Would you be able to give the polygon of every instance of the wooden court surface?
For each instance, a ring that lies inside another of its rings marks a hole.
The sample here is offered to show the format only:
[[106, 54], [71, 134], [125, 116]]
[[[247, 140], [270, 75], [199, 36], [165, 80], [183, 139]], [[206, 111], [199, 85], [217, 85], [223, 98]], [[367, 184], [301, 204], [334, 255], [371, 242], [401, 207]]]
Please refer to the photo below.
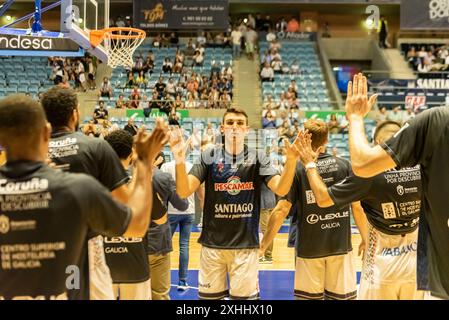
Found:
[[[259, 270], [295, 270], [294, 261], [294, 248], [287, 248], [287, 243], [288, 233], [278, 233], [274, 241], [273, 258], [273, 264], [259, 264]], [[199, 232], [192, 232], [190, 237], [189, 260], [189, 270], [195, 270], [199, 269], [199, 261], [201, 245], [197, 242], [200, 234]], [[171, 269], [178, 269], [179, 253], [179, 232], [176, 232], [173, 237], [173, 251], [171, 254]], [[360, 242], [360, 235], [356, 234], [352, 234], [352, 241], [356, 271], [361, 271], [362, 260], [357, 255], [358, 249]]]

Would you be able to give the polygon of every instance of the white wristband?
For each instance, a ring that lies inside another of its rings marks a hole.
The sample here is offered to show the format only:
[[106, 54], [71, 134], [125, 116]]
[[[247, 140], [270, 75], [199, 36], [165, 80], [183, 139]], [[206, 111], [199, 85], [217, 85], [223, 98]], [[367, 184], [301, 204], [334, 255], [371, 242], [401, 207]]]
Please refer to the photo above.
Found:
[[310, 169], [316, 169], [317, 167], [316, 163], [314, 162], [310, 162], [306, 164], [305, 167], [306, 172]]

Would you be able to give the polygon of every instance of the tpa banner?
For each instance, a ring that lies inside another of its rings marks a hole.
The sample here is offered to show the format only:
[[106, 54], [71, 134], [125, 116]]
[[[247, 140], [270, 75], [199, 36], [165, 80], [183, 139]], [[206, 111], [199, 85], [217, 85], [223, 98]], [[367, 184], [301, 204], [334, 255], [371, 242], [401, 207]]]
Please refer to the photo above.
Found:
[[228, 16], [228, 0], [150, 0], [144, 1], [138, 0], [134, 0], [134, 26], [138, 28], [145, 29], [165, 30], [182, 29], [184, 30], [188, 29], [219, 30], [225, 30], [229, 27]]
[[401, 29], [432, 29], [449, 30], [449, 0], [407, 0], [401, 2]]

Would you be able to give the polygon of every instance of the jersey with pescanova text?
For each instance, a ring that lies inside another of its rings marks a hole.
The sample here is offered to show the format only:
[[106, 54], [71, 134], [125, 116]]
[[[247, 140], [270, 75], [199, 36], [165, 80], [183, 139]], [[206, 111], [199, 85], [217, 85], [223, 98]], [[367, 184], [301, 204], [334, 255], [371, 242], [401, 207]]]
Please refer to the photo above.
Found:
[[426, 240], [418, 242], [418, 255], [417, 276], [420, 287], [428, 285], [433, 295], [445, 299], [449, 299], [449, 180], [449, 108], [445, 107], [431, 109], [423, 112], [408, 122], [389, 140], [382, 146], [399, 167], [413, 167], [420, 163], [421, 169], [423, 191], [421, 211], [425, 221], [424, 229], [420, 223], [419, 240]]
[[0, 299], [67, 299], [68, 287], [74, 288], [79, 285], [80, 270], [76, 267], [81, 256], [87, 255], [86, 237], [88, 229], [110, 236], [122, 235], [126, 230], [131, 218], [130, 210], [112, 199], [108, 190], [92, 177], [84, 174], [72, 174], [53, 169], [41, 163], [35, 162], [18, 162], [8, 164], [0, 168]]
[[207, 150], [201, 154], [200, 163], [195, 164], [189, 173], [198, 178], [201, 182], [205, 182], [205, 201], [203, 213], [203, 227], [199, 242], [206, 247], [225, 249], [236, 249], [259, 248], [259, 235], [258, 230], [260, 211], [261, 183], [267, 183], [273, 176], [278, 174], [276, 170], [270, 166], [268, 157], [261, 152], [257, 152], [246, 147], [243, 152], [236, 156], [227, 153], [221, 145]]
[[368, 220], [375, 228], [384, 233], [392, 235], [398, 235], [413, 232], [418, 226], [422, 191], [420, 166], [412, 168], [406, 168], [399, 170], [391, 170], [380, 174], [371, 178], [365, 179], [352, 175], [341, 182], [330, 187], [328, 191], [336, 206], [343, 206], [355, 201], [360, 201]]
[[[347, 205], [340, 208], [334, 206], [327, 208], [322, 208], [318, 207], [315, 197], [311, 188], [304, 168], [302, 164], [298, 162], [292, 187], [286, 198], [292, 205], [297, 204], [297, 237], [296, 244], [297, 256], [303, 258], [317, 258], [335, 255], [344, 254], [352, 250], [350, 222], [350, 207]], [[347, 160], [326, 154], [320, 154], [317, 161], [317, 169], [326, 185], [330, 186], [344, 179], [350, 172], [350, 165]]]

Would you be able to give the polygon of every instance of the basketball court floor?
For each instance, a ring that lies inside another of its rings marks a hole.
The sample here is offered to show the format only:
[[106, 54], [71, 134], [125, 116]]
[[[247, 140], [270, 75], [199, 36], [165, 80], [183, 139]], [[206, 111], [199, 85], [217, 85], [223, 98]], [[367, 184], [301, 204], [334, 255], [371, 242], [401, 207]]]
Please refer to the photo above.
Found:
[[[259, 280], [261, 300], [293, 300], [294, 271], [294, 248], [287, 248], [288, 228], [284, 226], [274, 240], [273, 259], [273, 264], [259, 264]], [[197, 240], [200, 234], [198, 230], [194, 229], [191, 234], [190, 242], [188, 284], [192, 287], [186, 291], [177, 291], [178, 275], [179, 241], [179, 234], [177, 231], [173, 237], [173, 250], [171, 254], [171, 286], [170, 297], [174, 300], [198, 300], [198, 276], [200, 249], [201, 247]], [[353, 232], [352, 239], [354, 255], [354, 260], [357, 273], [357, 285], [359, 282], [362, 262], [361, 257], [357, 257], [358, 248], [360, 241], [359, 233]]]

